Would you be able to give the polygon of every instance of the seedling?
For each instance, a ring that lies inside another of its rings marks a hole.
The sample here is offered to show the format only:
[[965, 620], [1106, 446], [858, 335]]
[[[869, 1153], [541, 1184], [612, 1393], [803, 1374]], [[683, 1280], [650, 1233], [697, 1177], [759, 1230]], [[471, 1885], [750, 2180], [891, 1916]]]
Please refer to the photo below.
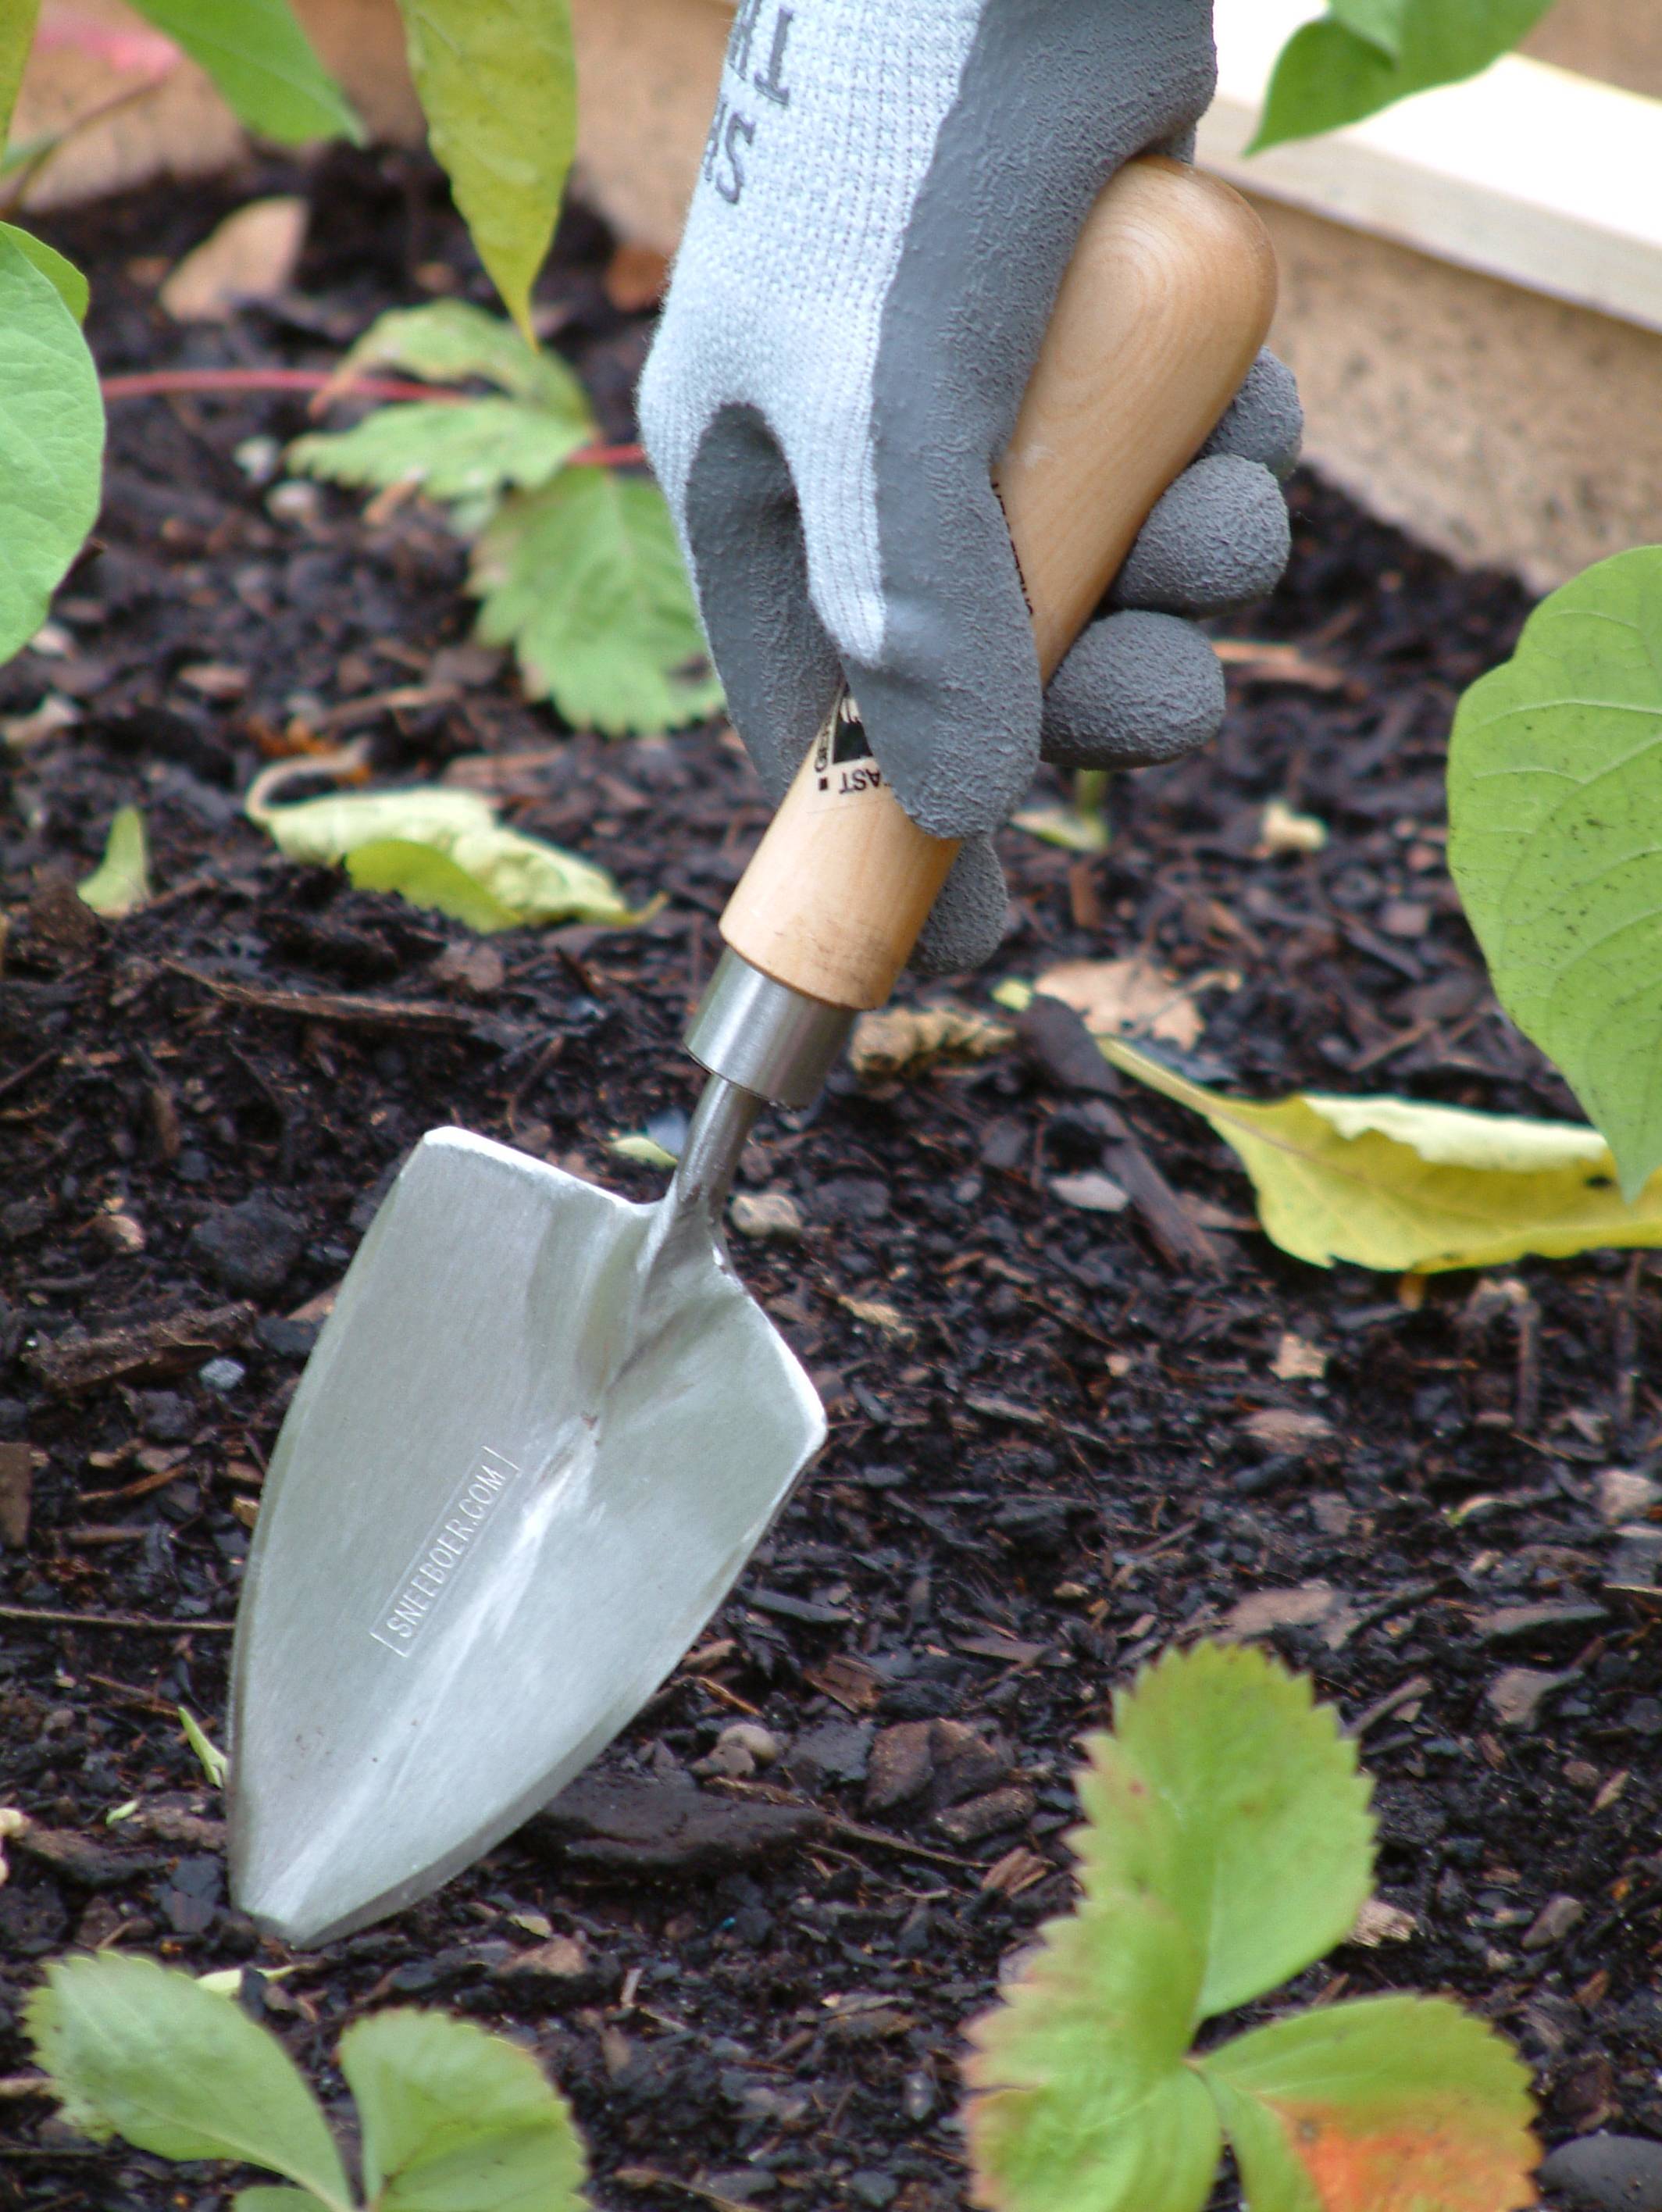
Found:
[[1311, 1685], [1248, 1649], [1203, 1645], [1165, 1657], [1114, 1700], [1115, 1734], [1091, 1737], [1078, 1789], [1087, 1820], [1073, 1837], [1083, 1893], [1073, 1913], [1051, 1923], [1004, 2003], [972, 2025], [967, 2124], [976, 2204], [1005, 2212], [1202, 2212], [1227, 2141], [1253, 2212], [1509, 2212], [1533, 2203], [1531, 2107], [1523, 2067], [1501, 2039], [1451, 2001], [1396, 1996], [1313, 2007], [1197, 2049], [1203, 2024], [1262, 1997], [1345, 1937], [1372, 1886], [1374, 1833], [1367, 1781], [1331, 1709], [1314, 1705]]
[[563, 362], [525, 339], [513, 325], [461, 301], [445, 301], [381, 316], [344, 359], [337, 390], [369, 368], [394, 368], [443, 387], [473, 380], [494, 387], [488, 395], [404, 402], [379, 409], [347, 432], [309, 434], [289, 447], [289, 465], [301, 473], [392, 496], [415, 491], [448, 507], [452, 526], [475, 547], [469, 589], [480, 601], [479, 634], [487, 643], [513, 645], [529, 696], [549, 696], [568, 722], [610, 732], [664, 730], [713, 712], [721, 699], [707, 658], [667, 507], [655, 483], [591, 459], [597, 432], [583, 387]]
[[282, 2045], [226, 1994], [145, 1959], [105, 1953], [56, 1960], [27, 2008], [27, 2032], [70, 2124], [100, 2142], [116, 2134], [140, 2148], [172, 2160], [235, 2161], [282, 2176], [288, 2185], [245, 2187], [233, 2199], [236, 2212], [407, 2212], [461, 2206], [471, 2212], [587, 2212], [580, 2195], [585, 2159], [567, 2106], [527, 2052], [470, 2024], [434, 2012], [393, 2009], [358, 2022], [340, 2039], [337, 2062], [355, 2102], [361, 2141], [360, 2195], [318, 2103]]

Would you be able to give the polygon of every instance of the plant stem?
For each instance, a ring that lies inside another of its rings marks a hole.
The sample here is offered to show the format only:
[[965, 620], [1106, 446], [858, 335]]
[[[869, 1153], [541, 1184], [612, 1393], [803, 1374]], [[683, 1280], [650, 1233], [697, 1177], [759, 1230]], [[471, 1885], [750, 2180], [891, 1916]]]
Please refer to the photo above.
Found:
[[[467, 404], [470, 396], [410, 381], [357, 378], [340, 386], [337, 371], [276, 368], [179, 368], [109, 375], [100, 380], [105, 401], [188, 394], [232, 396], [248, 392], [321, 393], [338, 385], [330, 397], [397, 403], [416, 401], [442, 404]], [[622, 467], [641, 465], [646, 456], [639, 443], [590, 446], [573, 453], [568, 465]]]
[[1075, 772], [1073, 801], [1075, 811], [1081, 817], [1101, 823], [1107, 831], [1107, 801], [1109, 781], [1108, 770], [1080, 769]]

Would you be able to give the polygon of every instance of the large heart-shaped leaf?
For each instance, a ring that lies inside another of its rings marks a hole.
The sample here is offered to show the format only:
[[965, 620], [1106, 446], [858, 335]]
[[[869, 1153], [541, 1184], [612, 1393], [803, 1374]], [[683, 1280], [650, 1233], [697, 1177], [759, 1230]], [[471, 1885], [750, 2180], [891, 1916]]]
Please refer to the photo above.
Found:
[[1450, 865], [1501, 1000], [1518, 1024], [1557, 1064], [1615, 1152], [1623, 1190], [1632, 1198], [1662, 1161], [1662, 545], [1633, 550], [1597, 564], [1546, 599], [1528, 619], [1513, 659], [1470, 688], [1456, 716], [1449, 762]]
[[105, 419], [94, 366], [77, 324], [54, 281], [13, 236], [0, 229], [0, 662], [26, 645], [44, 618], [52, 592], [86, 539], [98, 513]]

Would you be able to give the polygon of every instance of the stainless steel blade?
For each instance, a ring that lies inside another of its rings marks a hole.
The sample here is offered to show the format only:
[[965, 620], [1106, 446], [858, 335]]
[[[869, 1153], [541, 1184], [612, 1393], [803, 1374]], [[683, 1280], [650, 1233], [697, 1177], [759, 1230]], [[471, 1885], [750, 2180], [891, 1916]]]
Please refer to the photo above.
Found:
[[431, 1890], [506, 1834], [579, 1771], [653, 1692], [719, 1603], [826, 1432], [808, 1377], [728, 1264], [716, 1224], [729, 1175], [759, 1101], [718, 1079], [710, 1084], [670, 1194], [654, 1206], [631, 1203], [511, 1149], [456, 1128], [435, 1131], [417, 1146], [371, 1227], [289, 1408], [266, 1483], [239, 1619], [233, 1674], [232, 1878], [236, 1901], [264, 1925], [299, 1943], [343, 1934]]

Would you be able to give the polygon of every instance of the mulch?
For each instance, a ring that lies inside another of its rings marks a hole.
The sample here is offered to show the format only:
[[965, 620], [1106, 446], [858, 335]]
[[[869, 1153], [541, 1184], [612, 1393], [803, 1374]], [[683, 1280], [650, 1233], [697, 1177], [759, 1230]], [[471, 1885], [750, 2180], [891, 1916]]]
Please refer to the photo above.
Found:
[[[1075, 1747], [1142, 1662], [1255, 1604], [1257, 1630], [1338, 1705], [1377, 1781], [1380, 1896], [1412, 1918], [1408, 1941], [1339, 1949], [1294, 1992], [1453, 1991], [1515, 2039], [1534, 2069], [1549, 2141], [1609, 2126], [1662, 2137], [1658, 1618], [1601, 1475], [1652, 1467], [1662, 1442], [1657, 1278], [1647, 1257], [1610, 1254], [1416, 1284], [1292, 1261], [1253, 1230], [1246, 1183], [1204, 1127], [1146, 1092], [1081, 1091], [1054, 1039], [864, 1086], [843, 1071], [816, 1111], [765, 1120], [740, 1182], [791, 1196], [806, 1224], [796, 1245], [738, 1240], [743, 1274], [816, 1377], [832, 1417], [830, 1445], [695, 1655], [562, 1805], [396, 1920], [295, 1960], [226, 1903], [220, 1808], [178, 1726], [181, 1704], [222, 1735], [229, 1623], [264, 1465], [329, 1293], [403, 1156], [427, 1127], [453, 1121], [645, 1198], [662, 1180], [604, 1148], [696, 1095], [677, 1035], [717, 951], [716, 919], [767, 815], [757, 784], [721, 729], [616, 744], [562, 733], [469, 638], [462, 550], [434, 514], [263, 484], [258, 447], [306, 427], [286, 397], [122, 403], [97, 541], [58, 598], [56, 637], [0, 672], [0, 722], [62, 698], [75, 719], [0, 754], [4, 970], [0, 987], [0, 1792], [37, 1823], [0, 1894], [0, 2076], [27, 2067], [18, 2015], [43, 1961], [70, 1943], [120, 1943], [191, 1967], [292, 1966], [245, 1992], [319, 2080], [343, 2026], [382, 2004], [439, 2003], [516, 2036], [573, 2097], [608, 2203], [947, 2208], [964, 2186], [955, 2053], [1009, 1956], [1067, 1901]], [[1301, 475], [1292, 574], [1271, 605], [1234, 623], [1228, 726], [1205, 756], [1116, 786], [1111, 851], [1085, 860], [1010, 833], [1014, 922], [994, 971], [957, 986], [977, 1006], [1000, 976], [1139, 949], [1180, 978], [1223, 969], [1186, 1067], [1249, 1092], [1383, 1091], [1507, 1112], [1573, 1113], [1563, 1085], [1497, 1012], [1443, 866], [1442, 752], [1458, 690], [1510, 647], [1527, 603], [1506, 579], [1458, 572]], [[52, 234], [91, 269], [101, 366], [328, 365], [380, 307], [478, 283], [432, 173], [405, 156], [332, 155], [63, 219]], [[370, 738], [379, 775], [458, 779], [666, 906], [640, 930], [517, 932], [487, 939], [274, 854], [239, 799], [274, 746], [345, 723]], [[297, 295], [215, 330], [177, 330], [154, 304], [158, 274], [231, 205], [274, 184], [309, 191], [318, 212]], [[0, 2206], [136, 2212], [222, 2204], [225, 2180], [68, 2136], [34, 2098], [0, 2102]], [[551, 323], [622, 438], [646, 327], [606, 300], [604, 233], [572, 215], [543, 289]], [[144, 808], [160, 897], [112, 926], [72, 897], [121, 803]], [[1051, 1188], [1114, 1154], [1136, 1202], [1116, 1214], [1071, 1208]], [[1329, 825], [1322, 852], [1261, 856], [1262, 812], [1276, 799]], [[747, 1772], [734, 1724], [765, 1729], [779, 1757]], [[1279, 1376], [1289, 1335], [1325, 1357]]]

